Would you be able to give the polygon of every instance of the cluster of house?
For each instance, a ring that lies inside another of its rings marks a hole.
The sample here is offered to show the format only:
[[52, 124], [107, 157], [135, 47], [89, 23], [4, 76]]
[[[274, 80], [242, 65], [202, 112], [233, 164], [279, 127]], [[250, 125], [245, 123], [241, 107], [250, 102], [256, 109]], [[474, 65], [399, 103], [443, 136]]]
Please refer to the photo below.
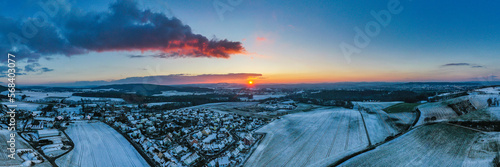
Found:
[[268, 122], [262, 119], [243, 116], [231, 113], [222, 113], [206, 109], [178, 109], [176, 110], [171, 110], [160, 113], [135, 113], [131, 112], [118, 116], [107, 117], [105, 121], [126, 135], [134, 143], [140, 146], [145, 153], [160, 166], [175, 166], [179, 165], [192, 166], [203, 164], [210, 166], [226, 166], [235, 165], [243, 162], [250, 152], [249, 151], [261, 134], [255, 134], [254, 131]]
[[38, 146], [42, 147], [40, 148], [44, 153], [46, 155], [49, 157], [55, 157], [64, 153], [71, 148], [69, 140], [69, 139], [57, 129], [48, 129], [44, 130], [39, 130], [37, 131], [38, 141]]
[[30, 142], [32, 143], [36, 143], [36, 147], [40, 149], [43, 153], [49, 157], [55, 157], [64, 153], [71, 148], [69, 139], [57, 129], [41, 129], [39, 130], [22, 133], [22, 136]]

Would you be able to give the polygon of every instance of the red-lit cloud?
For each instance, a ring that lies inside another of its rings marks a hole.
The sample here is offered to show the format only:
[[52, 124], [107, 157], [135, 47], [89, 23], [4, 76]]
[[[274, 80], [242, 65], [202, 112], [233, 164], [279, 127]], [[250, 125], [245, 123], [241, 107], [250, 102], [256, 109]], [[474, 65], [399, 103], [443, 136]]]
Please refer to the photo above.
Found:
[[[245, 49], [240, 42], [223, 39], [209, 39], [202, 35], [193, 33], [190, 27], [184, 24], [178, 19], [174, 17], [170, 18], [164, 14], [147, 10], [139, 9], [136, 0], [119, 0], [109, 5], [109, 10], [101, 12], [86, 12], [74, 7], [70, 7], [66, 9], [61, 8], [59, 13], [53, 19], [49, 20], [47, 25], [38, 29], [37, 34], [26, 43], [26, 47], [18, 47], [17, 50], [9, 44], [7, 40], [0, 41], [0, 50], [4, 53], [10, 52], [25, 58], [36, 60], [43, 56], [48, 56], [56, 54], [69, 56], [83, 54], [91, 52], [120, 51], [151, 51], [163, 55], [163, 57], [197, 57], [220, 58], [228, 58], [232, 55], [246, 53]], [[10, 32], [21, 34], [20, 30], [15, 29], [15, 27], [20, 27], [19, 23], [11, 19], [0, 16], [0, 21], [5, 24], [0, 29], [8, 28], [6, 32]]]

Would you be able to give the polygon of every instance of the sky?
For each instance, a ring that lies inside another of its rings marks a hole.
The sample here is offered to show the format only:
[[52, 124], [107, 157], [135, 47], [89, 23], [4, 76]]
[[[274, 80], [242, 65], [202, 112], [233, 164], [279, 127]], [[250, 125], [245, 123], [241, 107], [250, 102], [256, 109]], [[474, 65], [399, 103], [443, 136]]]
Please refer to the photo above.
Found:
[[498, 81], [500, 54], [500, 2], [492, 1], [478, 3], [469, 1], [393, 0], [374, 1], [348, 0], [323, 1], [203, 0], [184, 1], [162, 0], [142, 1], [138, 0], [24, 0], [18, 1], [1, 1], [0, 22], [0, 51], [6, 56], [0, 57], [0, 71], [4, 76], [6, 72], [7, 52], [16, 55], [17, 83], [27, 85], [67, 84], [82, 85], [125, 83], [183, 84], [204, 83], [245, 83], [251, 80], [258, 83], [390, 82], [427, 81]]

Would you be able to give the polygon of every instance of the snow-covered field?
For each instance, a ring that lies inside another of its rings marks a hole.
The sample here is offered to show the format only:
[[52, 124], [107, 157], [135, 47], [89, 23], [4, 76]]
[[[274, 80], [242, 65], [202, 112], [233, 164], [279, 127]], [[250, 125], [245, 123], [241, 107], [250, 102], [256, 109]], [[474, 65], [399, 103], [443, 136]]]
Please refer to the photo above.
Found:
[[318, 163], [318, 162], [341, 158], [347, 153], [364, 149], [368, 146], [368, 141], [361, 117], [360, 112], [354, 110], [339, 108], [322, 108], [307, 112], [287, 115], [261, 128], [256, 132], [266, 133], [266, 136], [253, 153], [244, 165], [245, 166], [306, 166]]
[[162, 91], [162, 93], [160, 94], [155, 94], [152, 96], [177, 96], [194, 95], [205, 95], [208, 93], [202, 93], [190, 92], [186, 92], [170, 91]]
[[57, 110], [62, 113], [66, 113], [71, 114], [69, 115], [76, 113], [74, 114], [79, 114], [81, 111], [82, 107], [83, 106], [79, 105], [76, 107], [72, 107], [58, 108]]
[[438, 121], [447, 120], [454, 118], [458, 116], [457, 114], [452, 108], [441, 102], [438, 102], [434, 103], [429, 103], [418, 106], [418, 108], [421, 114], [419, 120], [416, 125], [416, 126], [424, 124], [430, 121], [434, 122]]
[[339, 166], [392, 166], [396, 167], [403, 166], [492, 166], [491, 162], [498, 152], [493, 146], [500, 144], [499, 133], [484, 133], [447, 124], [436, 124], [419, 127], [408, 133], [398, 138], [380, 146], [373, 150], [355, 157], [343, 163]]
[[[4, 130], [0, 130], [0, 166], [14, 166], [19, 165], [23, 162], [21, 158], [20, 157], [16, 155], [15, 158], [17, 159], [11, 159], [7, 156], [11, 153], [6, 149], [8, 148], [7, 141], [10, 140], [10, 136], [9, 136], [11, 132], [5, 129]], [[16, 142], [15, 144], [17, 149], [24, 148], [30, 148], [28, 144], [21, 139], [23, 138], [17, 137], [16, 138]]]
[[475, 90], [475, 91], [489, 94], [494, 94], [498, 95], [500, 92], [500, 87], [487, 87], [489, 88], [484, 88]]
[[186, 108], [237, 108], [246, 107], [258, 104], [258, 102], [222, 102], [218, 103], [211, 103], [205, 104], [189, 107]]
[[211, 103], [194, 106], [190, 107], [185, 107], [188, 109], [209, 109], [223, 114], [231, 112], [236, 112], [240, 114], [249, 116], [249, 113], [247, 113], [237, 112], [238, 111], [233, 108], [242, 108], [256, 105], [259, 102], [223, 102], [219, 103]]
[[81, 99], [95, 101], [102, 100], [106, 100], [116, 102], [124, 102], [124, 100], [120, 98], [108, 98], [92, 97], [87, 97], [75, 96], [71, 96], [67, 98], [64, 100], [76, 101], [80, 101]]
[[496, 120], [500, 120], [500, 107], [489, 107], [487, 111], [491, 114], [495, 121]]
[[[26, 95], [25, 101], [27, 101], [36, 102], [40, 100], [44, 100], [46, 98], [54, 97], [65, 98], [65, 100], [78, 101], [82, 99], [91, 100], [108, 100], [117, 102], [121, 102], [125, 100], [118, 98], [108, 98], [88, 97], [72, 96], [73, 93], [76, 93], [74, 92], [41, 92], [25, 90], [25, 91], [16, 92], [16, 97], [19, 98], [24, 95]], [[0, 93], [4, 95], [8, 94], [8, 90]]]
[[402, 123], [411, 124], [416, 118], [416, 114], [412, 113], [405, 113], [387, 114], [383, 109], [401, 102], [356, 102], [356, 104], [365, 108], [368, 108], [368, 112], [364, 111], [362, 112], [364, 117], [370, 138], [372, 144], [376, 144], [384, 141], [387, 137], [395, 135], [399, 133], [405, 129], [399, 129], [396, 125], [396, 123]]
[[[23, 159], [16, 154], [14, 159], [10, 159], [7, 155], [11, 153], [6, 149], [8, 148], [7, 141], [8, 140], [10, 140], [10, 136], [9, 136], [11, 132], [5, 129], [1, 130], [0, 131], [0, 166], [19, 166], [23, 163]], [[17, 150], [22, 149], [32, 149], [27, 142], [26, 142], [20, 137], [16, 137], [15, 147]], [[37, 164], [38, 167], [49, 167], [52, 165], [47, 161], [44, 162], [40, 164]]]
[[470, 95], [468, 97], [470, 101], [476, 108], [481, 109], [487, 108], [488, 106], [487, 100], [490, 98], [494, 99], [495, 98], [500, 99], [500, 95]]
[[[15, 105], [17, 105], [16, 110], [22, 110], [33, 111], [37, 111], [37, 108], [40, 106], [47, 106], [45, 105], [34, 103], [18, 102], [16, 102], [12, 104]], [[12, 103], [6, 102], [2, 102], [2, 104], [7, 105], [11, 105]]]
[[27, 96], [25, 100], [30, 101], [34, 101], [46, 98], [47, 97], [67, 97], [71, 96], [74, 92], [40, 92], [25, 90], [26, 91], [16, 92], [16, 96], [22, 97], [20, 96], [25, 95]]
[[136, 167], [149, 166], [148, 164], [128, 141], [116, 131], [107, 125], [100, 122], [93, 123], [81, 122], [76, 122], [70, 126], [66, 131], [75, 144], [74, 149], [69, 153], [57, 159], [56, 162], [59, 166], [86, 167], [92, 166], [97, 167], [103, 166], [110, 167], [119, 167], [132, 166]]
[[287, 95], [253, 95], [253, 100], [262, 100], [270, 98], [278, 98], [286, 96]]
[[154, 106], [160, 106], [166, 104], [171, 104], [176, 102], [158, 102], [156, 103], [147, 103], [145, 104], [149, 107]]
[[[500, 95], [471, 95], [467, 96], [464, 96], [448, 100], [443, 102], [429, 103], [418, 106], [419, 111], [420, 109], [421, 115], [417, 125], [421, 125], [427, 122], [437, 122], [449, 120], [458, 117], [457, 113], [450, 107], [447, 104], [457, 103], [461, 101], [469, 101], [476, 109], [480, 110], [488, 108], [487, 100], [490, 98], [496, 98], [500, 99]], [[470, 113], [463, 116], [467, 117], [467, 115], [473, 115], [476, 113]]]

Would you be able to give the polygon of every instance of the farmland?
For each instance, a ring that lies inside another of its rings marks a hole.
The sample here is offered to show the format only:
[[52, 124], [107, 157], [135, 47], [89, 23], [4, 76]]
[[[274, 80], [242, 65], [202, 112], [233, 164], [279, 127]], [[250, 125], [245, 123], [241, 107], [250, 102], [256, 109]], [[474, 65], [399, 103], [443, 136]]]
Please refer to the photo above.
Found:
[[[468, 95], [470, 96], [465, 96], [448, 100], [442, 102], [430, 103], [424, 104], [417, 107], [421, 114], [420, 118], [417, 125], [422, 125], [426, 123], [433, 122], [439, 122], [470, 117], [474, 117], [480, 119], [486, 115], [480, 113], [484, 113], [484, 109], [488, 108], [487, 99], [490, 98], [499, 98], [500, 96], [496, 95]], [[462, 103], [471, 108], [473, 108], [474, 111], [462, 116], [459, 118], [460, 115], [451, 107], [448, 105], [457, 103]]]
[[349, 160], [339, 166], [491, 166], [492, 160], [498, 153], [498, 141], [499, 137], [498, 133], [485, 133], [448, 124], [441, 123], [419, 127], [404, 135], [373, 150]]
[[305, 166], [314, 164], [325, 160], [342, 158], [346, 154], [364, 149], [369, 145], [360, 113], [356, 110], [352, 110], [339, 108], [322, 108], [311, 112], [294, 114], [288, 115], [263, 127], [258, 132], [267, 134], [265, 138], [257, 148], [244, 166]]
[[486, 88], [478, 89], [475, 91], [484, 93], [489, 94], [496, 94], [496, 95], [500, 94], [500, 87], [488, 87]]
[[147, 162], [143, 159], [130, 143], [122, 136], [112, 128], [100, 122], [93, 123], [83, 122], [76, 122], [72, 125], [70, 125], [66, 132], [76, 145], [71, 152], [56, 160], [56, 163], [60, 166], [110, 166], [108, 167], [117, 166], [149, 166]]
[[408, 128], [413, 122], [416, 118], [416, 113], [412, 112], [403, 112], [393, 113], [387, 114], [383, 109], [391, 106], [401, 104], [398, 102], [357, 102], [356, 104], [363, 114], [370, 137], [371, 143], [374, 144], [379, 143], [385, 141], [387, 137], [396, 135], [402, 132]]
[[256, 132], [265, 133], [266, 137], [256, 149], [245, 165], [246, 166], [322, 166], [330, 164], [340, 159], [365, 149], [372, 144], [382, 143], [389, 137], [400, 133], [407, 129], [413, 122], [416, 118], [416, 113], [404, 112], [389, 114], [381, 110], [401, 102], [356, 102], [355, 105], [359, 111], [350, 109], [338, 108], [320, 108], [309, 112], [293, 114], [288, 115], [261, 128]]
[[416, 125], [422, 125], [426, 123], [433, 122], [441, 121], [445, 121], [458, 116], [457, 114], [452, 108], [441, 102], [436, 102], [438, 103], [432, 103], [424, 104], [418, 107], [418, 108], [421, 113], [421, 115], [419, 120]]

